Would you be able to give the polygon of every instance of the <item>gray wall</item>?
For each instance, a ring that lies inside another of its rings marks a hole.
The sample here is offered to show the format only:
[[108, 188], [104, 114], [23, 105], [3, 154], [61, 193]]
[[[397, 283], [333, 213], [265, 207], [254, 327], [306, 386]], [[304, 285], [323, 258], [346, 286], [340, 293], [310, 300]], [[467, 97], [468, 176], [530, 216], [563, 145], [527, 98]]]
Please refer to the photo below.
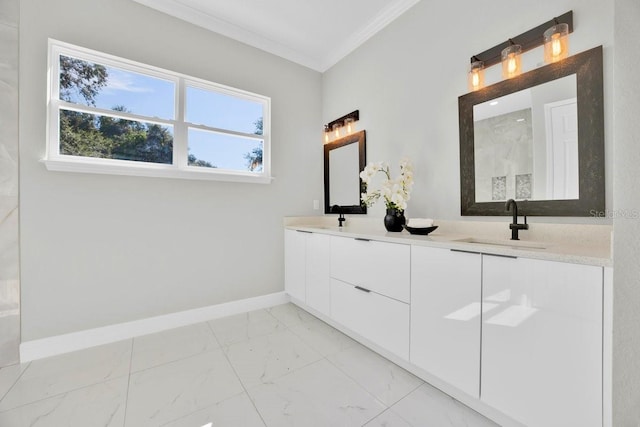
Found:
[[[321, 74], [154, 11], [129, 0], [22, 0], [20, 36], [20, 145], [23, 341], [283, 291], [283, 215], [314, 215], [312, 200], [322, 198]], [[272, 100], [272, 168], [275, 181], [267, 185], [51, 172], [40, 162], [45, 153], [46, 65], [48, 37], [269, 96]]]
[[[397, 161], [404, 156], [411, 157], [415, 167], [415, 186], [407, 212], [408, 216], [460, 220], [458, 102], [458, 97], [467, 92], [467, 73], [470, 55], [478, 53], [570, 10], [574, 11], [575, 32], [570, 35], [570, 52], [577, 53], [599, 45], [604, 45], [605, 67], [605, 102], [607, 177], [607, 205], [611, 206], [612, 141], [611, 137], [613, 12], [613, 0], [543, 0], [532, 2], [521, 0], [495, 0], [489, 7], [486, 2], [472, 2], [422, 1], [323, 75], [323, 117], [325, 122], [357, 108], [361, 111], [359, 127], [367, 130], [367, 161], [388, 161], [397, 171]], [[541, 47], [523, 55], [523, 66], [526, 71], [542, 64], [543, 53]], [[534, 218], [531, 222], [612, 222], [588, 218]], [[500, 65], [487, 68], [486, 79], [489, 85], [500, 80]], [[384, 206], [380, 202], [370, 210], [370, 215], [382, 217]]]
[[615, 50], [614, 71], [615, 79], [614, 126], [615, 134], [614, 205], [614, 297], [613, 370], [614, 426], [640, 426], [640, 198], [638, 188], [640, 157], [640, 120], [640, 89], [637, 72], [640, 67], [640, 53], [637, 48], [640, 37], [640, 3], [636, 0], [615, 0]]

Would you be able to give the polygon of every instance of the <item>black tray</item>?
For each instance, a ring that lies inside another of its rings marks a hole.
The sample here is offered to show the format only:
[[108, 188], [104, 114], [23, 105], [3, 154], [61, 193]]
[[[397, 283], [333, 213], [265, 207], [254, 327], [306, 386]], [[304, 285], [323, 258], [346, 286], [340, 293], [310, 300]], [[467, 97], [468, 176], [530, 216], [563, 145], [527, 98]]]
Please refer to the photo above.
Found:
[[423, 235], [427, 235], [438, 228], [438, 226], [424, 227], [410, 227], [406, 225], [402, 225], [410, 234]]

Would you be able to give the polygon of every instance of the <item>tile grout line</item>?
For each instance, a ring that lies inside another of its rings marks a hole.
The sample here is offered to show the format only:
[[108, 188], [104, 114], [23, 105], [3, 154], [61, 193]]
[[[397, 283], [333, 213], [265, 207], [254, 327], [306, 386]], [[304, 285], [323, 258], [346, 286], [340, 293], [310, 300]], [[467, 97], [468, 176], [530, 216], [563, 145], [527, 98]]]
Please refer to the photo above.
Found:
[[[2, 413], [17, 409], [22, 407], [49, 399], [67, 395], [67, 394], [114, 380], [125, 377], [126, 373], [112, 378], [104, 379], [80, 386], [58, 393], [46, 396], [32, 401], [26, 402], [11, 408], [1, 411]], [[35, 361], [30, 361], [28, 367], [21, 374], [18, 379], [22, 377]], [[17, 380], [5, 395], [0, 402], [5, 398], [18, 382]], [[62, 355], [54, 355], [40, 360], [46, 360], [50, 358], [56, 358]], [[115, 343], [105, 344], [107, 346], [123, 342], [127, 340], [123, 340]], [[95, 346], [87, 348], [92, 349], [101, 346]], [[78, 350], [79, 351], [87, 350], [88, 349]]]
[[10, 392], [15, 386], [21, 378], [30, 367], [32, 362], [28, 362], [27, 366], [20, 374], [9, 388], [5, 394], [1, 397], [0, 398], [0, 404], [2, 401]]
[[114, 377], [109, 379], [86, 385], [63, 392], [25, 403], [8, 409], [0, 412], [0, 413], [4, 413], [22, 408], [26, 406], [42, 402], [51, 399], [59, 398], [63, 398], [69, 394], [85, 389], [120, 379], [125, 377], [125, 374], [120, 376]]
[[[370, 422], [391, 408], [391, 406], [388, 406], [369, 391], [362, 385], [329, 359], [330, 356], [353, 347], [352, 345], [346, 349], [342, 349], [331, 354], [324, 355], [316, 350], [300, 335], [286, 325], [288, 330], [289, 330], [303, 342], [315, 351], [322, 356], [322, 358], [301, 367], [295, 371], [292, 371], [278, 378], [282, 378], [299, 370], [307, 367], [322, 360], [327, 361], [330, 365], [335, 367], [338, 371], [342, 373], [355, 384], [359, 388], [372, 397], [376, 401], [382, 404], [385, 409], [364, 423], [363, 426]], [[337, 331], [337, 329], [318, 318], [312, 315], [314, 319]], [[299, 323], [303, 326], [306, 322], [300, 319]], [[422, 383], [410, 392], [406, 394], [409, 394], [422, 385]], [[407, 396], [406, 395], [399, 399], [398, 401]], [[357, 344], [362, 345], [356, 341], [354, 340]]]
[[134, 343], [135, 338], [131, 338], [131, 351], [129, 365], [129, 372], [127, 382], [127, 387], [125, 395], [125, 407], [123, 421], [123, 427], [126, 426], [127, 416], [128, 404], [129, 392], [131, 384], [131, 379], [132, 371], [131, 373], [133, 356], [135, 341]]
[[386, 402], [383, 402], [376, 396], [368, 390], [355, 379], [353, 378], [347, 373], [334, 363], [328, 358], [330, 355], [324, 357], [325, 360], [343, 374], [350, 380], [359, 388], [372, 397], [376, 401], [380, 403], [385, 409], [378, 413], [370, 419], [365, 422], [363, 426], [379, 416], [391, 408], [391, 406], [387, 406]]
[[361, 427], [367, 427], [367, 425], [378, 418], [384, 414], [388, 412], [394, 414], [407, 423], [408, 426], [413, 427], [413, 425], [406, 420], [396, 412], [391, 409], [393, 408], [389, 407], [375, 417], [365, 422]]
[[[244, 384], [240, 378], [235, 368], [230, 361], [225, 350], [221, 344], [220, 349], [227, 362], [234, 373], [243, 390], [244, 393], [250, 401], [256, 412], [260, 418], [263, 423], [265, 427], [269, 427], [268, 426], [262, 415], [255, 404], [255, 403]], [[207, 324], [215, 340], [220, 344], [220, 343], [209, 321], [206, 321]]]
[[[421, 382], [397, 400], [392, 404], [388, 406], [365, 388], [363, 385], [332, 361], [329, 357], [354, 347], [351, 346], [344, 349], [342, 349], [331, 354], [323, 355], [323, 359], [336, 368], [340, 372], [341, 372], [361, 389], [371, 396], [377, 401], [381, 403], [385, 408], [384, 410], [365, 422], [362, 427], [386, 412], [392, 409], [393, 406], [414, 392], [424, 384], [424, 380], [417, 377]], [[390, 363], [405, 371], [404, 369], [360, 343], [354, 340], [357, 345], [362, 345], [366, 350], [375, 354]], [[341, 332], [317, 317], [312, 316], [318, 321], [339, 332]], [[309, 345], [305, 339], [293, 330], [290, 329], [292, 333], [299, 337], [301, 340]], [[306, 324], [301, 318], [299, 324]], [[401, 415], [400, 417], [410, 425]], [[306, 365], [300, 369], [306, 367], [313, 363]], [[280, 378], [284, 377], [290, 373], [284, 375]]]

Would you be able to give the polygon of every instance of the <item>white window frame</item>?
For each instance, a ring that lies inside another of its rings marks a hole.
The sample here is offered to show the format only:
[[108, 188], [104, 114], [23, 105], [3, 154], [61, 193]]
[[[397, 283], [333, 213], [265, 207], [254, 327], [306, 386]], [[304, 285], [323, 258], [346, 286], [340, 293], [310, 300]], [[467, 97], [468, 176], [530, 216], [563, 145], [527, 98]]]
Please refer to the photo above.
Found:
[[[249, 92], [129, 60], [51, 39], [49, 39], [48, 71], [47, 122], [47, 138], [46, 153], [43, 161], [48, 170], [56, 171], [158, 177], [258, 183], [271, 183], [270, 98]], [[109, 110], [67, 102], [59, 98], [59, 55], [68, 56], [173, 82], [175, 86], [175, 115], [173, 119], [163, 119], [125, 112]], [[85, 157], [60, 154], [59, 124], [61, 108], [86, 113], [162, 125], [173, 126], [173, 164], [164, 164], [125, 160]], [[187, 86], [211, 91], [261, 104], [263, 109], [263, 134], [259, 135], [217, 128], [185, 121], [186, 95]], [[189, 128], [263, 141], [263, 160], [261, 172], [242, 171], [218, 168], [188, 166], [188, 132]]]

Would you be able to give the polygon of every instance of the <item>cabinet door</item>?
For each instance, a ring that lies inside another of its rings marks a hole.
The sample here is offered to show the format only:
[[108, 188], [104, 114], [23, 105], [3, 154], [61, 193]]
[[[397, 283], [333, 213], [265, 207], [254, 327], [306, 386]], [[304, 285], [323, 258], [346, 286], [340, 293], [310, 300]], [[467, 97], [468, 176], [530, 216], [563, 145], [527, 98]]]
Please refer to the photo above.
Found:
[[285, 291], [292, 297], [304, 303], [306, 299], [305, 285], [306, 279], [306, 238], [309, 233], [301, 232], [294, 230], [285, 230], [285, 240], [284, 244], [285, 248]]
[[311, 307], [326, 315], [330, 316], [330, 282], [329, 278], [330, 272], [330, 236], [326, 235], [313, 233], [307, 235], [306, 248], [306, 304]]
[[403, 358], [408, 360], [409, 352], [409, 305], [373, 292], [368, 292], [358, 289], [354, 286], [335, 279], [331, 279], [331, 315], [333, 319], [365, 338]]
[[515, 259], [483, 255], [483, 304], [488, 308], [483, 315], [482, 336], [482, 369], [481, 400], [528, 426], [582, 426], [602, 426], [602, 315], [603, 271], [600, 267], [519, 258]]
[[410, 287], [409, 277], [410, 273], [410, 246], [406, 245], [332, 236], [331, 241], [331, 277], [355, 285], [363, 287], [404, 302], [409, 303]]
[[414, 364], [474, 397], [479, 399], [480, 379], [481, 294], [481, 254], [458, 252], [445, 249], [411, 246], [411, 346], [410, 361]]

